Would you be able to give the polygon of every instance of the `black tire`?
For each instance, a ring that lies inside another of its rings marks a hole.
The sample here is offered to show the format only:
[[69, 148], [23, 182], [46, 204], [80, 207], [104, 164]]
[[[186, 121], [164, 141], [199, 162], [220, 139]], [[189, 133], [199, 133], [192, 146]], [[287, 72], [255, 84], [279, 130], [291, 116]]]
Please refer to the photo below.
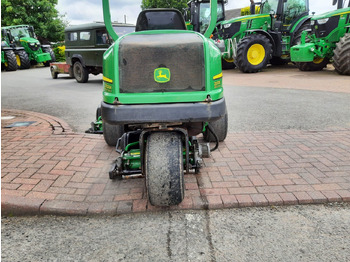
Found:
[[[211, 122], [210, 123], [210, 124], [217, 136], [220, 142], [224, 141], [227, 135], [228, 127], [228, 117], [227, 112], [223, 117], [218, 120]], [[216, 140], [214, 136], [209, 130], [209, 128], [206, 128], [205, 132], [203, 134], [204, 140], [208, 142], [215, 142]]]
[[16, 58], [19, 69], [28, 69], [32, 66], [31, 65], [28, 55], [25, 51], [26, 50], [21, 50], [16, 53]]
[[350, 75], [350, 32], [340, 39], [340, 40], [336, 45], [336, 47], [334, 51], [333, 61], [333, 65], [338, 73], [342, 75]]
[[51, 60], [47, 61], [44, 62], [45, 67], [46, 66], [49, 66], [51, 62], [55, 62], [56, 60], [55, 55], [52, 49], [50, 48], [43, 48], [43, 52], [45, 53], [49, 53], [51, 57]]
[[259, 34], [253, 34], [245, 37], [239, 41], [237, 48], [237, 55], [235, 61], [236, 66], [244, 73], [255, 73], [261, 70], [266, 67], [267, 63], [270, 61], [272, 53], [272, 44], [266, 36]]
[[295, 64], [301, 72], [302, 71], [320, 71], [324, 69], [322, 68], [325, 68], [329, 62], [329, 59], [327, 58], [315, 58], [313, 62], [296, 62]]
[[116, 146], [118, 140], [124, 133], [124, 126], [122, 125], [115, 125], [107, 124], [109, 123], [103, 121], [103, 125], [102, 123], [103, 129], [103, 135], [106, 143], [110, 146]]
[[73, 68], [73, 73], [75, 78], [78, 83], [85, 83], [87, 82], [89, 77], [89, 73], [86, 67], [85, 67], [78, 61], [74, 63]]
[[50, 67], [51, 75], [53, 79], [57, 79], [58, 77], [58, 73], [54, 71], [54, 68], [52, 67]]
[[4, 63], [4, 67], [6, 71], [16, 71], [18, 67], [15, 53], [11, 50], [6, 50], [8, 51], [4, 51], [4, 54], [7, 61], [8, 62]]
[[145, 156], [145, 167], [146, 185], [148, 193], [148, 197], [151, 204], [155, 206], [170, 206], [180, 204], [184, 197], [184, 176], [183, 151], [182, 139], [180, 134], [173, 132], [157, 132], [150, 135], [147, 140]]
[[234, 69], [236, 66], [234, 62], [233, 61], [231, 62], [227, 61], [224, 59], [222, 59], [222, 68], [223, 70]]

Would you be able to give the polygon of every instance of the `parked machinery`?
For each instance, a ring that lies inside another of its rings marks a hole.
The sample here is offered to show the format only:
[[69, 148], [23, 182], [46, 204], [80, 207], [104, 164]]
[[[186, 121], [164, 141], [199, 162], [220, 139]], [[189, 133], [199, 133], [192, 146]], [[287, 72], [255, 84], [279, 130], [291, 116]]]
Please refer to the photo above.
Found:
[[36, 38], [33, 27], [28, 25], [17, 25], [15, 26], [8, 26], [2, 28], [2, 34], [6, 34], [8, 41], [8, 45], [14, 49], [17, 57], [17, 64], [20, 69], [26, 69], [30, 68], [31, 64], [44, 63], [45, 66], [49, 66], [50, 62], [55, 60], [55, 56], [53, 51], [49, 45], [41, 45], [39, 41]]
[[344, 75], [350, 75], [350, 0], [347, 8], [344, 8], [342, 0], [334, 0], [333, 5], [337, 4], [338, 9], [333, 11], [311, 17], [311, 29], [303, 32], [300, 45], [292, 46], [291, 55], [292, 61], [296, 63], [297, 67], [302, 71], [311, 71], [322, 70], [331, 60], [337, 72]]

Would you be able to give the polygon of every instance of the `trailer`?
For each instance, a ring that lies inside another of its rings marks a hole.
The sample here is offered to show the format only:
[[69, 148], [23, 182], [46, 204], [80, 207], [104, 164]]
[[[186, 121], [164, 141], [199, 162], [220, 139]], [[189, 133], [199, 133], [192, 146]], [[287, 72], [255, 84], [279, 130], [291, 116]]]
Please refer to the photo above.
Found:
[[58, 78], [58, 74], [70, 74], [68, 75], [72, 78], [74, 78], [74, 76], [73, 71], [71, 66], [65, 62], [53, 62], [55, 63], [50, 63], [50, 69], [51, 75], [53, 79], [57, 79]]

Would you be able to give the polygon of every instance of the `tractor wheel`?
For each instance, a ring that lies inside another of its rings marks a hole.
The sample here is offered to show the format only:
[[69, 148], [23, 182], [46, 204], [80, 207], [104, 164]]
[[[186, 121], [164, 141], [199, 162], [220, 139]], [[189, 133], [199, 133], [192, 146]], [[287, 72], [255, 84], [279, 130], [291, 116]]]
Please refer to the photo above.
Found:
[[232, 61], [228, 61], [224, 59], [222, 59], [222, 69], [225, 70], [230, 69], [234, 69], [236, 66], [234, 62], [233, 63], [233, 59]]
[[299, 69], [301, 71], [320, 71], [324, 69], [322, 68], [325, 68], [329, 62], [329, 59], [327, 58], [315, 58], [313, 62], [296, 62], [295, 64]]
[[44, 64], [45, 66], [49, 66], [51, 62], [55, 62], [56, 60], [55, 55], [52, 49], [50, 48], [44, 48], [43, 51], [45, 53], [49, 53], [51, 57], [51, 60], [49, 61], [45, 61]]
[[184, 179], [183, 148], [181, 136], [180, 134], [173, 132], [157, 132], [151, 134], [148, 138], [146, 146], [145, 159], [145, 169], [146, 185], [148, 193], [148, 197], [151, 204], [155, 206], [168, 206], [180, 204], [184, 197]]
[[79, 61], [78, 61], [74, 63], [73, 68], [73, 73], [75, 78], [78, 83], [86, 83], [88, 81], [89, 75], [88, 69], [82, 65]]
[[341, 38], [339, 42], [336, 45], [336, 47], [334, 51], [333, 61], [333, 65], [338, 73], [342, 75], [350, 75], [350, 34], [346, 34], [345, 36]]
[[123, 135], [124, 131], [124, 126], [122, 125], [113, 125], [106, 123], [108, 122], [103, 121], [102, 128], [103, 126], [103, 135], [106, 143], [110, 146], [116, 146], [118, 139]]
[[15, 53], [11, 50], [7, 50], [6, 52], [5, 50], [5, 55], [7, 62], [4, 63], [5, 70], [8, 71], [16, 71], [18, 67], [17, 64], [16, 57]]
[[31, 65], [28, 55], [24, 50], [21, 50], [16, 53], [16, 57], [18, 68], [23, 69], [29, 69]]
[[255, 73], [262, 69], [266, 67], [267, 64], [271, 58], [272, 50], [272, 44], [266, 36], [259, 34], [253, 34], [245, 37], [239, 41], [237, 48], [237, 55], [235, 61], [236, 65], [242, 72], [247, 73]]
[[[220, 142], [224, 141], [227, 135], [228, 127], [228, 117], [227, 112], [223, 117], [218, 120], [211, 122], [210, 123]], [[205, 131], [203, 134], [204, 140], [208, 142], [215, 142], [216, 140], [214, 136], [209, 130], [207, 127]]]

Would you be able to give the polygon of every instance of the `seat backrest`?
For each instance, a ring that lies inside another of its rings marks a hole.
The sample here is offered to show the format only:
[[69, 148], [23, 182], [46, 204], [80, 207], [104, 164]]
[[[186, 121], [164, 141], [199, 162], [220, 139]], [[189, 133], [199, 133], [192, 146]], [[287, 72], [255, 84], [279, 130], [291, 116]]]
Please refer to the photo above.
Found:
[[149, 9], [141, 12], [138, 17], [136, 25], [136, 31], [153, 30], [164, 30], [168, 29], [183, 30], [187, 30], [186, 26], [185, 21], [182, 15], [179, 10], [175, 9]]

